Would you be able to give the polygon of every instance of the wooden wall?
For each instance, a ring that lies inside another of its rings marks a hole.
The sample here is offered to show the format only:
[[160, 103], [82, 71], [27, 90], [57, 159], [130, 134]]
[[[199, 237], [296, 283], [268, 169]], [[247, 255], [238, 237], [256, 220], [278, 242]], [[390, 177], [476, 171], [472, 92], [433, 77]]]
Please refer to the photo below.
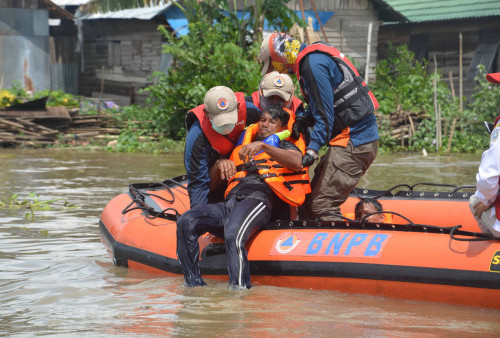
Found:
[[[395, 46], [403, 44], [411, 46], [411, 42], [419, 38], [427, 40], [427, 48], [426, 57], [428, 61], [428, 72], [434, 71], [434, 57], [435, 55], [438, 69], [448, 78], [450, 71], [452, 74], [455, 92], [458, 96], [459, 82], [459, 33], [462, 33], [463, 67], [463, 74], [464, 80], [479, 43], [497, 41], [500, 45], [500, 20], [496, 19], [482, 18], [477, 20], [443, 21], [417, 24], [395, 25], [386, 25], [381, 27], [379, 33], [379, 39], [378, 54], [380, 59], [385, 58], [390, 44]], [[475, 86], [474, 80], [464, 81], [464, 94], [469, 97]], [[496, 60], [492, 71], [500, 71], [500, 59], [497, 52]], [[418, 45], [410, 48], [417, 53], [426, 47]]]
[[[367, 58], [368, 31], [369, 23], [372, 22], [372, 29], [369, 66], [369, 80], [374, 78], [374, 71], [377, 61], [377, 45], [380, 22], [378, 18], [378, 13], [375, 9], [371, 1], [367, 0], [314, 0], [315, 7], [319, 11], [334, 11], [335, 13], [326, 24], [324, 28], [328, 42], [334, 45], [337, 49], [353, 58], [358, 71], [364, 75]], [[289, 7], [300, 12], [300, 2], [297, 0], [292, 0]], [[312, 5], [309, 0], [303, 0], [304, 10], [314, 10]], [[321, 31], [318, 31], [320, 37], [324, 42], [324, 37]]]
[[[379, 26], [382, 25], [378, 17], [378, 13], [370, 0], [314, 0], [314, 4], [318, 12], [327, 11], [331, 11], [336, 12], [324, 26], [327, 41], [341, 51], [354, 59], [356, 66], [362, 75], [364, 75], [367, 56], [368, 29], [370, 21], [372, 24], [372, 30], [370, 54], [369, 67], [369, 79], [373, 79], [374, 71], [377, 61], [377, 46]], [[292, 0], [287, 6], [296, 11], [301, 11], [300, 0]], [[309, 0], [303, 0], [303, 6], [305, 11], [314, 11], [313, 6]], [[316, 32], [321, 40], [326, 41], [321, 30]], [[238, 8], [242, 8], [244, 1], [238, 0]], [[248, 5], [252, 2], [248, 0]]]
[[39, 9], [44, 8], [39, 2], [38, 0], [0, 0], [0, 8], [13, 8], [34, 9]]
[[139, 89], [147, 86], [152, 83], [150, 79], [153, 72], [159, 70], [161, 58], [162, 42], [162, 36], [157, 29], [159, 22], [152, 20], [143, 20], [119, 19], [109, 20], [85, 20], [83, 28], [84, 43], [83, 70], [80, 74], [79, 85], [79, 91], [80, 95], [99, 97], [103, 86], [103, 96], [113, 100], [122, 105], [134, 103], [138, 104], [143, 103], [145, 96], [137, 93]]

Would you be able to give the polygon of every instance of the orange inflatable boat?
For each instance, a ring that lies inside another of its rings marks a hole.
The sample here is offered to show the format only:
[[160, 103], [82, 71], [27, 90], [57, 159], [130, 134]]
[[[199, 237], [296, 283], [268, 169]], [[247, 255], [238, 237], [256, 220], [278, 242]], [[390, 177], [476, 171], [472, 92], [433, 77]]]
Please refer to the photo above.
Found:
[[[247, 243], [253, 286], [260, 284], [302, 288], [338, 290], [342, 292], [370, 294], [405, 299], [435, 301], [500, 309], [500, 241], [480, 233], [468, 207], [468, 199], [473, 192], [464, 192], [463, 188], [450, 188], [450, 192], [432, 192], [416, 191], [416, 186], [402, 185], [399, 192], [355, 189], [354, 193], [342, 207], [344, 213], [352, 212], [359, 197], [376, 197], [392, 215], [392, 223], [371, 223], [349, 220], [333, 222], [319, 219], [311, 220], [279, 220], [267, 225]], [[117, 196], [106, 205], [100, 220], [100, 228], [103, 242], [116, 265], [173, 275], [183, 274], [176, 255], [176, 216], [189, 209], [186, 176], [181, 176], [158, 183], [131, 184], [128, 192]], [[201, 271], [205, 278], [227, 279], [226, 259], [223, 240], [207, 233], [200, 238]]]

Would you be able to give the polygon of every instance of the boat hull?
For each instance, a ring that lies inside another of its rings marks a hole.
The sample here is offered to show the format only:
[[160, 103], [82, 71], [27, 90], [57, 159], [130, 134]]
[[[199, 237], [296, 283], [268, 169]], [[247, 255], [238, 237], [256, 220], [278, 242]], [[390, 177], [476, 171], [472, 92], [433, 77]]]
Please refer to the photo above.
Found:
[[[268, 225], [247, 243], [248, 255], [253, 285], [270, 285], [303, 288], [337, 290], [343, 292], [377, 295], [403, 299], [435, 301], [500, 309], [500, 242], [492, 240], [466, 241], [452, 239], [447, 228], [420, 227], [392, 224], [359, 224], [355, 222], [284, 221]], [[176, 220], [159, 217], [152, 217], [142, 209], [127, 210], [134, 202], [130, 193], [119, 195], [109, 202], [102, 213], [100, 227], [103, 241], [116, 265], [170, 275], [180, 275], [182, 271], [176, 255]], [[227, 280], [227, 274], [225, 250], [222, 240], [209, 234], [200, 237], [200, 269], [204, 277]], [[148, 190], [149, 206], [154, 205], [155, 211], [174, 207], [180, 214], [189, 208], [188, 198], [184, 188], [174, 186], [168, 191], [160, 188]], [[461, 217], [466, 231], [474, 231], [476, 226], [463, 209], [468, 207], [465, 200], [447, 201], [451, 209], [445, 223], [452, 225], [451, 217]], [[390, 201], [395, 210], [401, 210], [401, 205], [410, 204], [410, 200], [398, 204], [394, 199], [383, 201], [384, 206]], [[167, 203], [172, 194], [176, 200]], [[430, 208], [437, 208], [437, 202]], [[420, 204], [420, 216], [423, 208]]]

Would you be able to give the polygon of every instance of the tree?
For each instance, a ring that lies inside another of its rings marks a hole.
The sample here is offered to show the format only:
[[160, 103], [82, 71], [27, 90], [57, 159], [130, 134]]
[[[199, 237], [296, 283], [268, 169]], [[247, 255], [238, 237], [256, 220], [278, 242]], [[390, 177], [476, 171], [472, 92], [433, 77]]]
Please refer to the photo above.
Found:
[[189, 33], [185, 36], [178, 37], [163, 27], [159, 28], [164, 35], [167, 42], [163, 52], [172, 55], [174, 60], [167, 74], [154, 74], [158, 77], [157, 84], [146, 89], [150, 95], [149, 103], [152, 107], [152, 116], [158, 131], [172, 138], [180, 138], [185, 135], [184, 124], [185, 113], [203, 102], [204, 94], [213, 86], [224, 85], [248, 95], [257, 90], [261, 78], [258, 57], [260, 46], [260, 39], [255, 38], [256, 34], [252, 29], [263, 23], [261, 16], [270, 15], [269, 9], [276, 8], [270, 21], [275, 28], [285, 23], [292, 24], [294, 19], [289, 17], [285, 20], [285, 14], [292, 12], [284, 5], [290, 0], [279, 0], [257, 1], [260, 8], [242, 17], [224, 0], [211, 0], [200, 2], [196, 0], [186, 0], [182, 4], [176, 3], [189, 21]]

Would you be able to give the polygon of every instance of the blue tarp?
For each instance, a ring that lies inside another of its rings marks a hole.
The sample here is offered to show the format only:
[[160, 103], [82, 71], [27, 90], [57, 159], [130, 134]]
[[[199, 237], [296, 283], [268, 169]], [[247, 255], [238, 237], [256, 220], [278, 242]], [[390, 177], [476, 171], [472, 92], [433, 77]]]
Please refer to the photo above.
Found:
[[[306, 24], [311, 16], [312, 20], [312, 23], [314, 31], [320, 31], [320, 25], [316, 15], [314, 11], [304, 11]], [[318, 12], [318, 16], [321, 20], [321, 24], [324, 26], [334, 14], [333, 10], [328, 12]], [[270, 26], [268, 20], [264, 20], [264, 31], [274, 31], [275, 29], [274, 27]], [[238, 11], [237, 14], [238, 18], [247, 18], [250, 14], [248, 12]], [[302, 19], [302, 11], [295, 11], [297, 16]]]
[[184, 14], [176, 5], [170, 7], [167, 11], [163, 13], [167, 21], [172, 28], [178, 35], [183, 36], [189, 33], [188, 25], [188, 21]]
[[[176, 6], [171, 6], [168, 10], [163, 13], [167, 21], [172, 28], [181, 36], [187, 35], [189, 31], [188, 26], [188, 22], [182, 11]], [[306, 18], [305, 20], [307, 24], [310, 16], [312, 18], [313, 26], [314, 31], [320, 31], [320, 25], [318, 20], [314, 11], [304, 11]], [[321, 22], [321, 24], [324, 26], [335, 13], [332, 11], [317, 12]], [[237, 14], [238, 18], [244, 18], [249, 16], [249, 12], [238, 11]], [[264, 30], [269, 31], [276, 30], [270, 26], [267, 20], [265, 20], [264, 25]], [[296, 11], [297, 17], [302, 18], [302, 11]]]
[[[320, 31], [320, 25], [318, 20], [314, 11], [304, 11], [305, 17], [305, 21], [307, 24], [310, 16], [312, 19], [312, 24], [314, 31]], [[318, 16], [321, 21], [321, 24], [324, 26], [334, 14], [334, 12], [332, 11], [325, 11], [323, 12], [318, 12]], [[296, 15], [300, 18], [302, 19], [302, 12], [300, 11], [296, 11]], [[267, 29], [265, 28], [265, 30], [269, 30]]]

